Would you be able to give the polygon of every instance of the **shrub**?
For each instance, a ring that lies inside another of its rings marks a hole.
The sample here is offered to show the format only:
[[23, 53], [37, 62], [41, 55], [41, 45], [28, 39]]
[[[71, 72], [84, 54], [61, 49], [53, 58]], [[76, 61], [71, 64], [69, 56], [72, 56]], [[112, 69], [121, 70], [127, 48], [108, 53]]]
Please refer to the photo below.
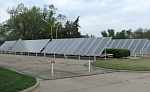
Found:
[[[106, 53], [109, 54], [113, 54], [114, 59], [115, 58], [119, 58], [126, 57], [130, 56], [130, 51], [127, 49], [106, 49]], [[105, 53], [104, 50], [103, 53]]]

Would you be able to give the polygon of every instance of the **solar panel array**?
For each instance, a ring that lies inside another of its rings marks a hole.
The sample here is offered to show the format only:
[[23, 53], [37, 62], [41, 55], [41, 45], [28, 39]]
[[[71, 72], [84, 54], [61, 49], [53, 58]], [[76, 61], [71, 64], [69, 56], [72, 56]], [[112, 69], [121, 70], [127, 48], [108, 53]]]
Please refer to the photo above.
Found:
[[72, 39], [55, 39], [49, 43], [45, 49], [44, 49], [43, 53], [56, 54], [74, 55], [89, 56], [97, 56], [101, 55], [103, 51], [107, 45], [111, 40], [111, 38], [74, 38]]
[[145, 39], [114, 39], [116, 40], [112, 40], [112, 41], [108, 46], [108, 48], [119, 48], [126, 49], [130, 50], [132, 57], [133, 55], [144, 54], [144, 52], [143, 52], [147, 46], [148, 43], [149, 45], [149, 40]]
[[0, 51], [11, 51], [14, 46], [15, 45], [17, 41], [5, 41], [0, 47]]
[[112, 39], [108, 37], [104, 38], [81, 38], [63, 39], [54, 39], [51, 41], [50, 39], [34, 40], [23, 40], [19, 39], [18, 41], [5, 41], [5, 43], [1, 45], [0, 50], [1, 51], [21, 52], [26, 52], [39, 53], [56, 54], [72, 55], [89, 56], [100, 56], [105, 48], [116, 48], [129, 49], [131, 53], [132, 57], [133, 55], [142, 54], [150, 54], [150, 41], [146, 39]]
[[45, 46], [46, 46], [49, 41], [49, 39], [44, 39], [42, 40], [18, 40], [14, 47], [12, 49], [13, 52], [27, 52], [40, 53]]
[[143, 53], [146, 54], [150, 55], [150, 41], [148, 41], [143, 48]]

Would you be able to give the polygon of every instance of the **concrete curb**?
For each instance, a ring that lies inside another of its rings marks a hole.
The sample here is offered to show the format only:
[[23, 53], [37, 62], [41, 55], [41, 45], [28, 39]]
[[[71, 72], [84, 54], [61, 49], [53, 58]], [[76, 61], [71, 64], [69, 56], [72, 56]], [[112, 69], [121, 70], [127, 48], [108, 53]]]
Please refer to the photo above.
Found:
[[110, 69], [106, 68], [96, 67], [97, 69], [110, 70], [108, 71], [119, 72], [127, 72], [140, 73], [150, 73], [150, 71], [144, 71], [132, 70], [122, 70]]
[[[36, 79], [36, 84], [31, 87], [28, 88], [21, 91], [19, 92], [35, 92], [35, 90], [37, 90], [38, 86], [39, 88], [40, 83], [38, 79]], [[37, 92], [38, 91], [36, 91], [36, 92]]]

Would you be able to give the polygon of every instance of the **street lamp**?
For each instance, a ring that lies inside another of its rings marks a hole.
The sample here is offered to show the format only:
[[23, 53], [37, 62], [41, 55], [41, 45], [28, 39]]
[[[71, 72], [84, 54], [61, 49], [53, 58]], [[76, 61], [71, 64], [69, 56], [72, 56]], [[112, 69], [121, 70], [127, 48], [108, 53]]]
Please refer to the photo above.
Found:
[[58, 22], [58, 24], [56, 28], [56, 40], [58, 36], [58, 32], [60, 24], [64, 22], [66, 20], [66, 16], [62, 15], [63, 14], [59, 14], [56, 18]]
[[[51, 39], [53, 39], [52, 28], [52, 24], [50, 30], [51, 34], [50, 32], [51, 36]], [[49, 25], [50, 25], [46, 20], [42, 19], [43, 21]]]

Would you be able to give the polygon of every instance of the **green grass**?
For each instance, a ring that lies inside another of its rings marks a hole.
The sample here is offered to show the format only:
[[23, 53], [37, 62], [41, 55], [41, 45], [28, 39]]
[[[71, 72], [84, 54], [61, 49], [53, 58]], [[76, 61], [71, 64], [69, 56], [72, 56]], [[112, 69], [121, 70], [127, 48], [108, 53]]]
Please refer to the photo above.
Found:
[[94, 65], [98, 67], [110, 69], [119, 70], [125, 70], [140, 71], [150, 71], [150, 58], [141, 58], [137, 59], [116, 59], [102, 60], [98, 60]]
[[17, 73], [13, 71], [7, 69], [1, 68], [0, 69], [0, 92], [18, 92], [22, 90], [32, 86], [36, 83], [36, 79], [32, 77]]

